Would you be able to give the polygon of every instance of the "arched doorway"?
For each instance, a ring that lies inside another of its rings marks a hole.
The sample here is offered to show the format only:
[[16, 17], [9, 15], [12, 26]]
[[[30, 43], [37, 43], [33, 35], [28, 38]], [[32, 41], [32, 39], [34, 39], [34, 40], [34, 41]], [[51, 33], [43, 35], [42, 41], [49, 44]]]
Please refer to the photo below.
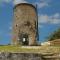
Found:
[[24, 45], [29, 45], [29, 43], [28, 34], [24, 33], [21, 33], [19, 36], [19, 42], [23, 43], [21, 44]]

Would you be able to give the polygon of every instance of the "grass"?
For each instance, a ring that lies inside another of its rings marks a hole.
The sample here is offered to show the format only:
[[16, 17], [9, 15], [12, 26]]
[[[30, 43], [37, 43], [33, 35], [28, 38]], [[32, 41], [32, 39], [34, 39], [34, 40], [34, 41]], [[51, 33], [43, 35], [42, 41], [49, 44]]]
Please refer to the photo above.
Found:
[[[6, 52], [19, 53], [60, 53], [60, 46], [38, 46], [34, 48], [35, 47], [28, 48], [27, 49], [25, 45], [25, 47], [19, 46], [13, 46], [10, 45], [6, 46], [0, 46], [0, 52]], [[38, 48], [37, 49], [37, 47], [38, 47]]]

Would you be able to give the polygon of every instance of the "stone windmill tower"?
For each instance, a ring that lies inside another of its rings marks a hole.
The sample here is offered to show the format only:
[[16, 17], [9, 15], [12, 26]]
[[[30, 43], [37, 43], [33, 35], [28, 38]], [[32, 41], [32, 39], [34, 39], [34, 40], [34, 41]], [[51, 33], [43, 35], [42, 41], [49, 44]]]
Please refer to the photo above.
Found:
[[21, 4], [17, 4], [14, 8], [14, 14], [13, 27], [13, 38], [12, 43], [16, 45], [35, 45], [37, 40], [38, 31], [37, 30], [38, 25], [37, 24], [37, 14], [36, 7], [31, 4], [25, 3], [19, 3]]

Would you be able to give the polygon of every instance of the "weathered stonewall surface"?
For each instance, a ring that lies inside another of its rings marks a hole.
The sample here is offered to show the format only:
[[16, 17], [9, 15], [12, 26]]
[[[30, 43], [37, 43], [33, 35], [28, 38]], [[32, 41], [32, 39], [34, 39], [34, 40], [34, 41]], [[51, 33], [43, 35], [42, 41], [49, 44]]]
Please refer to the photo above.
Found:
[[58, 57], [51, 56], [53, 57], [49, 56], [51, 57], [47, 56], [43, 56], [42, 54], [32, 53], [14, 53], [4, 52], [6, 53], [3, 52], [1, 53], [0, 54], [0, 60], [60, 60], [60, 58]]
[[30, 53], [25, 54], [27, 53], [6, 53], [2, 52], [1, 54], [0, 52], [0, 60], [43, 60], [42, 57], [42, 55], [38, 54], [40, 55], [36, 54]]

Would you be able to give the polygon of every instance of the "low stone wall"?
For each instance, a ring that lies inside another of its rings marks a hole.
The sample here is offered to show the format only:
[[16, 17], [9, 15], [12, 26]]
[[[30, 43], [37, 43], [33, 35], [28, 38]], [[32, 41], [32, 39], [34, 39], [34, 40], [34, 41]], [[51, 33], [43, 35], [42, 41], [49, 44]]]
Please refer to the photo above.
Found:
[[1, 53], [0, 54], [0, 60], [60, 60], [60, 57], [58, 55], [54, 57], [53, 55], [47, 56], [49, 55], [45, 55], [34, 53], [10, 53], [6, 52], [8, 53], [4, 52], [6, 53], [3, 52]]
[[53, 46], [60, 46], [60, 39], [58, 39], [50, 41], [50, 45]]
[[43, 60], [42, 57], [43, 56], [39, 54], [27, 53], [6, 53], [2, 52], [4, 53], [0, 53], [0, 60]]

